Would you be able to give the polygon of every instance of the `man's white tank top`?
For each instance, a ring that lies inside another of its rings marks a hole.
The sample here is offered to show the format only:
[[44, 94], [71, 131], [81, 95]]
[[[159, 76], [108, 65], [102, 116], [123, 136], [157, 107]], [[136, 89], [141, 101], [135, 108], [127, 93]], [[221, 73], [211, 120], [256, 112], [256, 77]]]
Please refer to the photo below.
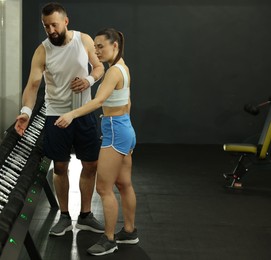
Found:
[[[52, 44], [48, 38], [42, 42], [46, 52], [46, 59], [44, 75], [45, 85], [45, 95], [46, 115], [51, 116], [58, 116], [70, 111], [72, 107], [72, 100], [71, 81], [77, 77], [83, 78], [89, 75], [88, 66], [88, 56], [81, 40], [80, 32], [76, 31], [73, 31], [73, 38], [69, 43], [63, 46], [56, 46]], [[82, 92], [82, 104], [84, 104], [91, 100], [91, 87]]]

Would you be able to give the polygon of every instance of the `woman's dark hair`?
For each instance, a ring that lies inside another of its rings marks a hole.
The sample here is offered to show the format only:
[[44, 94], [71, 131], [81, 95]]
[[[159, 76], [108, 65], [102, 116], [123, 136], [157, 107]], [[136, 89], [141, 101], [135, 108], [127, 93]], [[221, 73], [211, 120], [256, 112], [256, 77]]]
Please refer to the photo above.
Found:
[[52, 14], [55, 12], [57, 12], [63, 14], [65, 16], [67, 16], [67, 13], [64, 7], [60, 4], [56, 2], [53, 2], [49, 3], [44, 6], [43, 5], [42, 11], [42, 15], [47, 16], [51, 15]]
[[122, 33], [113, 28], [105, 28], [97, 33], [96, 36], [99, 36], [104, 35], [106, 39], [110, 40], [110, 43], [114, 43], [115, 41], [117, 42], [119, 47], [119, 51], [115, 59], [112, 64], [113, 65], [115, 65], [124, 55], [124, 37]]

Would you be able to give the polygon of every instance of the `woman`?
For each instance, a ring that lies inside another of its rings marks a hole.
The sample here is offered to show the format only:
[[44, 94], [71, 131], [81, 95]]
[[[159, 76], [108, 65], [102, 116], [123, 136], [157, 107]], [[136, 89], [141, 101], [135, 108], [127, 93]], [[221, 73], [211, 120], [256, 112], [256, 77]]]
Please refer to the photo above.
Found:
[[[130, 120], [130, 77], [129, 70], [123, 59], [124, 41], [123, 34], [112, 28], [107, 28], [97, 33], [94, 42], [97, 56], [101, 62], [107, 62], [109, 66], [97, 91], [95, 98], [81, 107], [63, 115], [58, 118], [55, 123], [58, 127], [64, 128], [69, 126], [73, 119], [84, 115], [102, 107], [103, 111], [103, 116], [101, 124], [103, 138], [98, 161], [96, 189], [102, 200], [105, 223], [105, 231], [98, 242], [87, 250], [89, 254], [98, 255], [103, 255], [111, 253], [118, 249], [117, 243], [123, 243], [134, 244], [138, 243], [137, 230], [134, 225], [136, 205], [136, 197], [131, 181], [132, 159], [131, 155], [136, 143], [135, 133]], [[118, 215], [118, 203], [113, 190], [115, 184], [121, 195], [122, 210], [124, 219], [124, 226], [121, 231], [114, 236]]]

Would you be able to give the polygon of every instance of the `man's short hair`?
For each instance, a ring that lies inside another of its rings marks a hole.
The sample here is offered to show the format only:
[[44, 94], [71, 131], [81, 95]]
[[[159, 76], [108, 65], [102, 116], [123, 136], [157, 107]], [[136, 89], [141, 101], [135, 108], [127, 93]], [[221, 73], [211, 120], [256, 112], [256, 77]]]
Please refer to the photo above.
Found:
[[43, 6], [42, 11], [42, 15], [44, 16], [48, 16], [54, 13], [55, 12], [61, 13], [65, 16], [67, 16], [67, 13], [64, 7], [60, 4], [56, 2], [50, 2], [52, 3], [47, 3], [47, 4]]

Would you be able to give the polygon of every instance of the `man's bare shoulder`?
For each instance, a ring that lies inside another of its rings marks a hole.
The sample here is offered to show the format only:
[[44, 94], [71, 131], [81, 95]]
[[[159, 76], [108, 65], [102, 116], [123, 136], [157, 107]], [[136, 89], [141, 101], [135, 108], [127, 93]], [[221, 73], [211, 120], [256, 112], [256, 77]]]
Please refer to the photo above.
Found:
[[40, 44], [36, 49], [33, 56], [33, 61], [34, 61], [42, 66], [44, 66], [46, 57], [45, 46], [44, 48], [43, 44]]
[[90, 35], [86, 33], [80, 32], [82, 41], [84, 43], [93, 43], [93, 40]]
[[45, 56], [45, 48], [43, 44], [41, 44], [36, 48], [35, 53], [36, 54], [42, 55], [43, 53]]

